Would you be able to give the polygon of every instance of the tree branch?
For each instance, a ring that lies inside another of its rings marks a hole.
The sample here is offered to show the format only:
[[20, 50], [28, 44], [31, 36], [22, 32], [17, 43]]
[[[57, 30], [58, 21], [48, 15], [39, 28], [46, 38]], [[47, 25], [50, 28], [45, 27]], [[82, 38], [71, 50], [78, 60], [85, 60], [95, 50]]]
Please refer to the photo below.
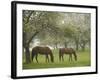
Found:
[[28, 15], [27, 20], [25, 24], [27, 24], [29, 21], [29, 19], [34, 11], [33, 11]]
[[32, 39], [40, 32], [36, 31], [32, 36], [28, 42], [28, 45], [32, 40]]

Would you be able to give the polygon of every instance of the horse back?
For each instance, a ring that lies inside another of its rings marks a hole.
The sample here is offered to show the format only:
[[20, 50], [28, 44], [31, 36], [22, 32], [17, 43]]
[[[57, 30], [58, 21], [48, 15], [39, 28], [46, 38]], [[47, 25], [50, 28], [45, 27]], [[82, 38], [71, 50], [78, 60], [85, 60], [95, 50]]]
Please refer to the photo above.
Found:
[[60, 48], [59, 51], [60, 55], [61, 54], [67, 53], [65, 54], [69, 53], [67, 54], [75, 52], [73, 48]]
[[47, 54], [52, 53], [49, 47], [43, 47], [37, 46], [33, 48], [32, 51], [32, 52], [42, 54]]

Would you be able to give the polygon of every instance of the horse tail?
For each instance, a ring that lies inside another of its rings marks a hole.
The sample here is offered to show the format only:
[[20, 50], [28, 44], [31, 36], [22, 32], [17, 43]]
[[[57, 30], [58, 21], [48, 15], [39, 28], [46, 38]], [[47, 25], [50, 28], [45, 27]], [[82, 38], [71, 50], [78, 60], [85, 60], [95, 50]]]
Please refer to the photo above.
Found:
[[51, 61], [54, 62], [54, 57], [51, 51], [50, 55]]
[[77, 56], [74, 50], [73, 54], [76, 61], [77, 61]]

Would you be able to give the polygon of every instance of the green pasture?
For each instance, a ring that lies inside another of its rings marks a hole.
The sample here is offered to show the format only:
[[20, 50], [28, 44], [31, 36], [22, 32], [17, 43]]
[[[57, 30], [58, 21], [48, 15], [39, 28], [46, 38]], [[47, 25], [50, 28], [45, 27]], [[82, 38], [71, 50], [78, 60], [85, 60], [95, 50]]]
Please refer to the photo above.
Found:
[[77, 52], [77, 56], [78, 60], [76, 62], [74, 59], [74, 55], [73, 57], [73, 61], [71, 61], [73, 62], [69, 61], [69, 56], [68, 55], [64, 55], [64, 61], [61, 61], [60, 63], [59, 58], [58, 50], [53, 50], [54, 59], [54, 63], [50, 62], [51, 61], [47, 62], [45, 60], [45, 56], [43, 55], [39, 55], [38, 58], [38, 62], [39, 60], [38, 64], [35, 59], [32, 60], [34, 61], [28, 64], [27, 64], [24, 62], [25, 60], [23, 56], [23, 69], [34, 69], [49, 68], [59, 68], [63, 67], [61, 68], [66, 67], [77, 67], [90, 66], [91, 65], [91, 61], [90, 57], [91, 59], [90, 55], [91, 57], [90, 52], [89, 50], [81, 51], [77, 51], [76, 54]]

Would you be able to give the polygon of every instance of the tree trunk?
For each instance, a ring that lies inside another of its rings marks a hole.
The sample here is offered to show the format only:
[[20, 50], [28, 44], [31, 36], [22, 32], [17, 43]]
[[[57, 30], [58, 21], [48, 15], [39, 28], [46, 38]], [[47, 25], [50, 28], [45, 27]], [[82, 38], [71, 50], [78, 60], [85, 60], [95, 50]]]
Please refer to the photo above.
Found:
[[76, 49], [78, 52], [79, 49], [78, 44], [76, 44]]
[[88, 44], [89, 46], [89, 50], [91, 47], [91, 41], [89, 41]]
[[82, 51], [86, 50], [85, 49], [85, 44], [84, 42], [81, 46]]
[[26, 33], [24, 31], [23, 38], [24, 38], [23, 41], [23, 45], [25, 49], [25, 55], [26, 63], [30, 63], [31, 62], [30, 57], [30, 52], [29, 47], [30, 43], [32, 40], [39, 32], [36, 31], [29, 40], [30, 41], [26, 42], [27, 41], [26, 37]]
[[85, 46], [82, 46], [82, 51], [86, 50], [85, 49]]
[[79, 46], [78, 41], [75, 42], [76, 48], [77, 52], [79, 50]]
[[66, 48], [67, 48], [68, 45], [67, 42], [64, 42], [65, 49]]
[[28, 45], [26, 48], [25, 46], [25, 53], [26, 63], [30, 63], [31, 62], [30, 58], [30, 54], [29, 47]]
[[55, 43], [55, 49], [59, 48], [58, 47], [58, 43]]

